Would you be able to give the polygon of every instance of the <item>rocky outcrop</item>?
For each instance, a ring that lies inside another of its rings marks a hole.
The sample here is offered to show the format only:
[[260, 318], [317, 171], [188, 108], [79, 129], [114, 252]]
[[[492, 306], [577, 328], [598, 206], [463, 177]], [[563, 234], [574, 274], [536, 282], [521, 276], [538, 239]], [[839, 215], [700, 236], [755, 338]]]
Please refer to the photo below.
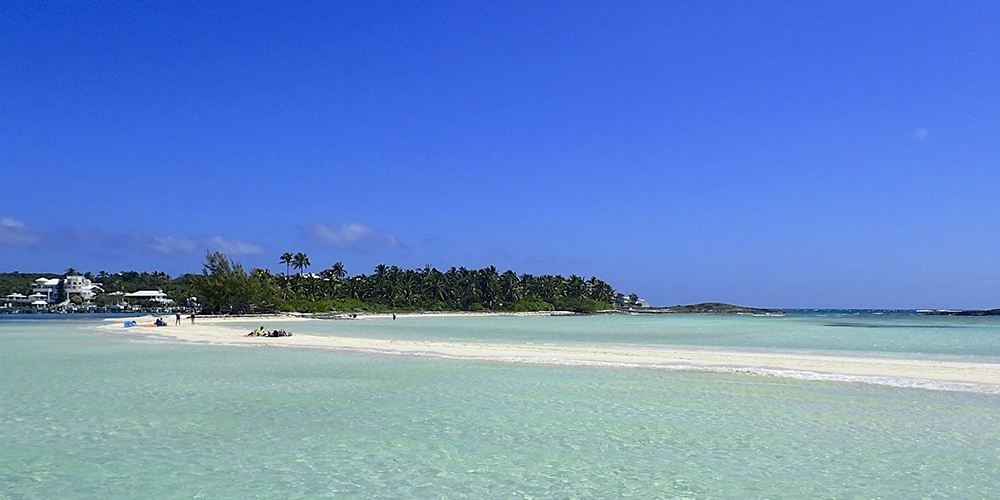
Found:
[[666, 307], [624, 308], [624, 312], [647, 314], [735, 314], [758, 315], [771, 315], [778, 316], [786, 314], [782, 311], [778, 310], [747, 307], [723, 303], [701, 303], [690, 305], [681, 305]]

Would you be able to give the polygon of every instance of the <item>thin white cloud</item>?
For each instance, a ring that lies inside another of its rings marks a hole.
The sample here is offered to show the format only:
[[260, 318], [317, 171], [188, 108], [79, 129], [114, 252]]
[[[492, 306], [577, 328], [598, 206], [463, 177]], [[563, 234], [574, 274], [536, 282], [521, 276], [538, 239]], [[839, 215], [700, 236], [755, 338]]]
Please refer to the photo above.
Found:
[[150, 250], [165, 255], [188, 254], [196, 252], [197, 245], [195, 241], [186, 239], [177, 238], [170, 236], [164, 237], [150, 237], [144, 242], [144, 246]]
[[219, 236], [215, 236], [207, 241], [207, 245], [210, 249], [224, 253], [231, 256], [248, 256], [263, 255], [266, 250], [261, 246], [246, 242], [237, 240], [230, 240]]
[[525, 258], [525, 261], [529, 263], [552, 263], [555, 259], [551, 256], [541, 253], [536, 253]]
[[376, 246], [393, 247], [401, 246], [399, 240], [391, 234], [379, 231], [363, 224], [351, 223], [334, 227], [321, 222], [317, 222], [306, 230], [307, 235], [318, 242], [324, 244], [340, 248], [352, 249]]
[[76, 247], [85, 247], [103, 249], [114, 249], [123, 247], [128, 243], [122, 234], [113, 234], [99, 229], [89, 228], [72, 228], [62, 227], [56, 233], [58, 240], [61, 244]]
[[[138, 232], [125, 233], [109, 232], [99, 229], [83, 227], [61, 227], [51, 232], [45, 232], [27, 225], [23, 221], [10, 217], [1, 217], [0, 222], [0, 246], [29, 246], [39, 244], [61, 248], [72, 248], [77, 250], [118, 251], [138, 250], [155, 252], [164, 255], [194, 254], [200, 248], [204, 248], [196, 240], [171, 236], [152, 236]], [[227, 240], [217, 237], [204, 242], [209, 245], [215, 244], [235, 254], [248, 255], [256, 255], [263, 252], [263, 248], [244, 242]]]
[[28, 226], [22, 221], [9, 217], [0, 218], [0, 245], [19, 246], [26, 246], [35, 244], [39, 241], [41, 233], [37, 230]]
[[929, 133], [930, 133], [928, 129], [924, 128], [919, 128], [914, 131], [914, 133], [915, 137], [919, 140], [923, 141], [929, 138]]

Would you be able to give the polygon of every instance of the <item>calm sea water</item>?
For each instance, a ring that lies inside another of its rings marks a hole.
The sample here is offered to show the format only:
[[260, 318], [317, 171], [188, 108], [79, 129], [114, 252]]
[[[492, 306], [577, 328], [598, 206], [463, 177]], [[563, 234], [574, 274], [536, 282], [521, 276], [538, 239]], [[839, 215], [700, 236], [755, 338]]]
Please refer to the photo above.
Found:
[[[378, 338], [561, 343], [593, 343], [623, 345], [723, 348], [745, 350], [806, 352], [849, 355], [939, 359], [944, 358], [972, 361], [1000, 362], [1000, 317], [963, 317], [925, 316], [912, 313], [879, 314], [846, 312], [832, 313], [793, 313], [779, 318], [729, 315], [669, 315], [541, 317], [400, 317], [395, 321], [383, 318], [366, 320], [336, 320], [286, 324], [281, 326], [300, 333]], [[261, 324], [249, 321], [232, 323], [232, 327], [248, 331]]]
[[[1000, 498], [1000, 397], [995, 395], [750, 376], [564, 366], [539, 366], [355, 354], [323, 351], [166, 343], [102, 333], [85, 322], [0, 320], [0, 498], [743, 498]], [[590, 342], [848, 352], [989, 359], [998, 355], [997, 323], [981, 318], [862, 317], [700, 318], [431, 318], [289, 324], [297, 331], [416, 338], [456, 338], [542, 342]]]

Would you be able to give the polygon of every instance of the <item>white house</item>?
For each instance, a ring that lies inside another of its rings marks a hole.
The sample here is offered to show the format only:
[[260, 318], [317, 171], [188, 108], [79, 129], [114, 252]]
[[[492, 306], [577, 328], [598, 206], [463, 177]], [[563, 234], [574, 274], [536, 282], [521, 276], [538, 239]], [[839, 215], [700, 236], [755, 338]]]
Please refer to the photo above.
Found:
[[168, 304], [173, 302], [173, 300], [168, 298], [165, 292], [161, 290], [141, 290], [139, 291], [125, 294], [124, 297], [132, 299], [138, 302], [157, 302], [163, 304]]
[[58, 294], [58, 287], [60, 282], [60, 278], [39, 278], [35, 280], [32, 290], [33, 293], [29, 297], [33, 304], [40, 300], [42, 300], [49, 304], [54, 303]]
[[3, 307], [12, 307], [19, 304], [25, 304], [29, 302], [28, 297], [22, 294], [16, 292], [7, 295], [2, 299], [0, 299], [3, 303]]
[[43, 299], [48, 304], [54, 303], [58, 295], [58, 288], [61, 280], [63, 281], [64, 291], [67, 298], [73, 295], [78, 295], [86, 301], [90, 301], [102, 289], [99, 283], [93, 283], [88, 279], [82, 276], [67, 276], [64, 281], [57, 278], [39, 278], [35, 280], [34, 285], [32, 289], [33, 293], [29, 298], [33, 303]]
[[94, 298], [99, 291], [103, 291], [99, 283], [93, 283], [88, 279], [82, 276], [67, 276], [64, 281], [64, 288], [67, 296], [80, 295], [85, 301], [89, 301]]

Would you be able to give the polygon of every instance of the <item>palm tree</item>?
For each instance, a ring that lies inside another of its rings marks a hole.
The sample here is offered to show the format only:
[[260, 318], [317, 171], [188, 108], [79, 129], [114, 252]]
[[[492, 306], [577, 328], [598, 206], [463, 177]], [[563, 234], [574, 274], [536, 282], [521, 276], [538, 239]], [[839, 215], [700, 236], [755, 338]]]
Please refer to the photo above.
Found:
[[292, 263], [292, 267], [294, 267], [298, 270], [300, 275], [301, 275], [304, 270], [308, 268], [311, 263], [310, 262], [307, 255], [301, 252], [294, 254]]
[[286, 252], [281, 255], [279, 263], [285, 263], [286, 265], [286, 278], [288, 275], [288, 269], [289, 265], [293, 262], [293, 257], [291, 253]]
[[511, 306], [520, 300], [520, 283], [516, 274], [512, 271], [508, 270], [501, 277], [501, 292], [502, 300], [507, 304]]
[[584, 280], [573, 273], [565, 282], [564, 289], [566, 297], [583, 297], [589, 295], [586, 290], [586, 284]]
[[480, 283], [479, 283], [482, 294], [483, 301], [489, 309], [496, 309], [500, 301], [499, 297], [500, 281], [498, 273], [494, 265], [480, 270], [477, 272]]
[[334, 277], [338, 279], [344, 279], [347, 274], [343, 263], [338, 261], [333, 265], [332, 270]]
[[607, 303], [612, 303], [615, 299], [615, 292], [613, 288], [603, 281], [595, 277], [591, 277], [587, 282], [587, 286], [590, 290], [590, 298]]
[[424, 277], [422, 286], [424, 294], [429, 302], [434, 302], [438, 301], [443, 302], [449, 289], [445, 281], [445, 275], [435, 269], [431, 269]]
[[466, 308], [475, 303], [479, 302], [482, 294], [476, 278], [472, 276], [467, 276], [459, 280], [460, 291]]

